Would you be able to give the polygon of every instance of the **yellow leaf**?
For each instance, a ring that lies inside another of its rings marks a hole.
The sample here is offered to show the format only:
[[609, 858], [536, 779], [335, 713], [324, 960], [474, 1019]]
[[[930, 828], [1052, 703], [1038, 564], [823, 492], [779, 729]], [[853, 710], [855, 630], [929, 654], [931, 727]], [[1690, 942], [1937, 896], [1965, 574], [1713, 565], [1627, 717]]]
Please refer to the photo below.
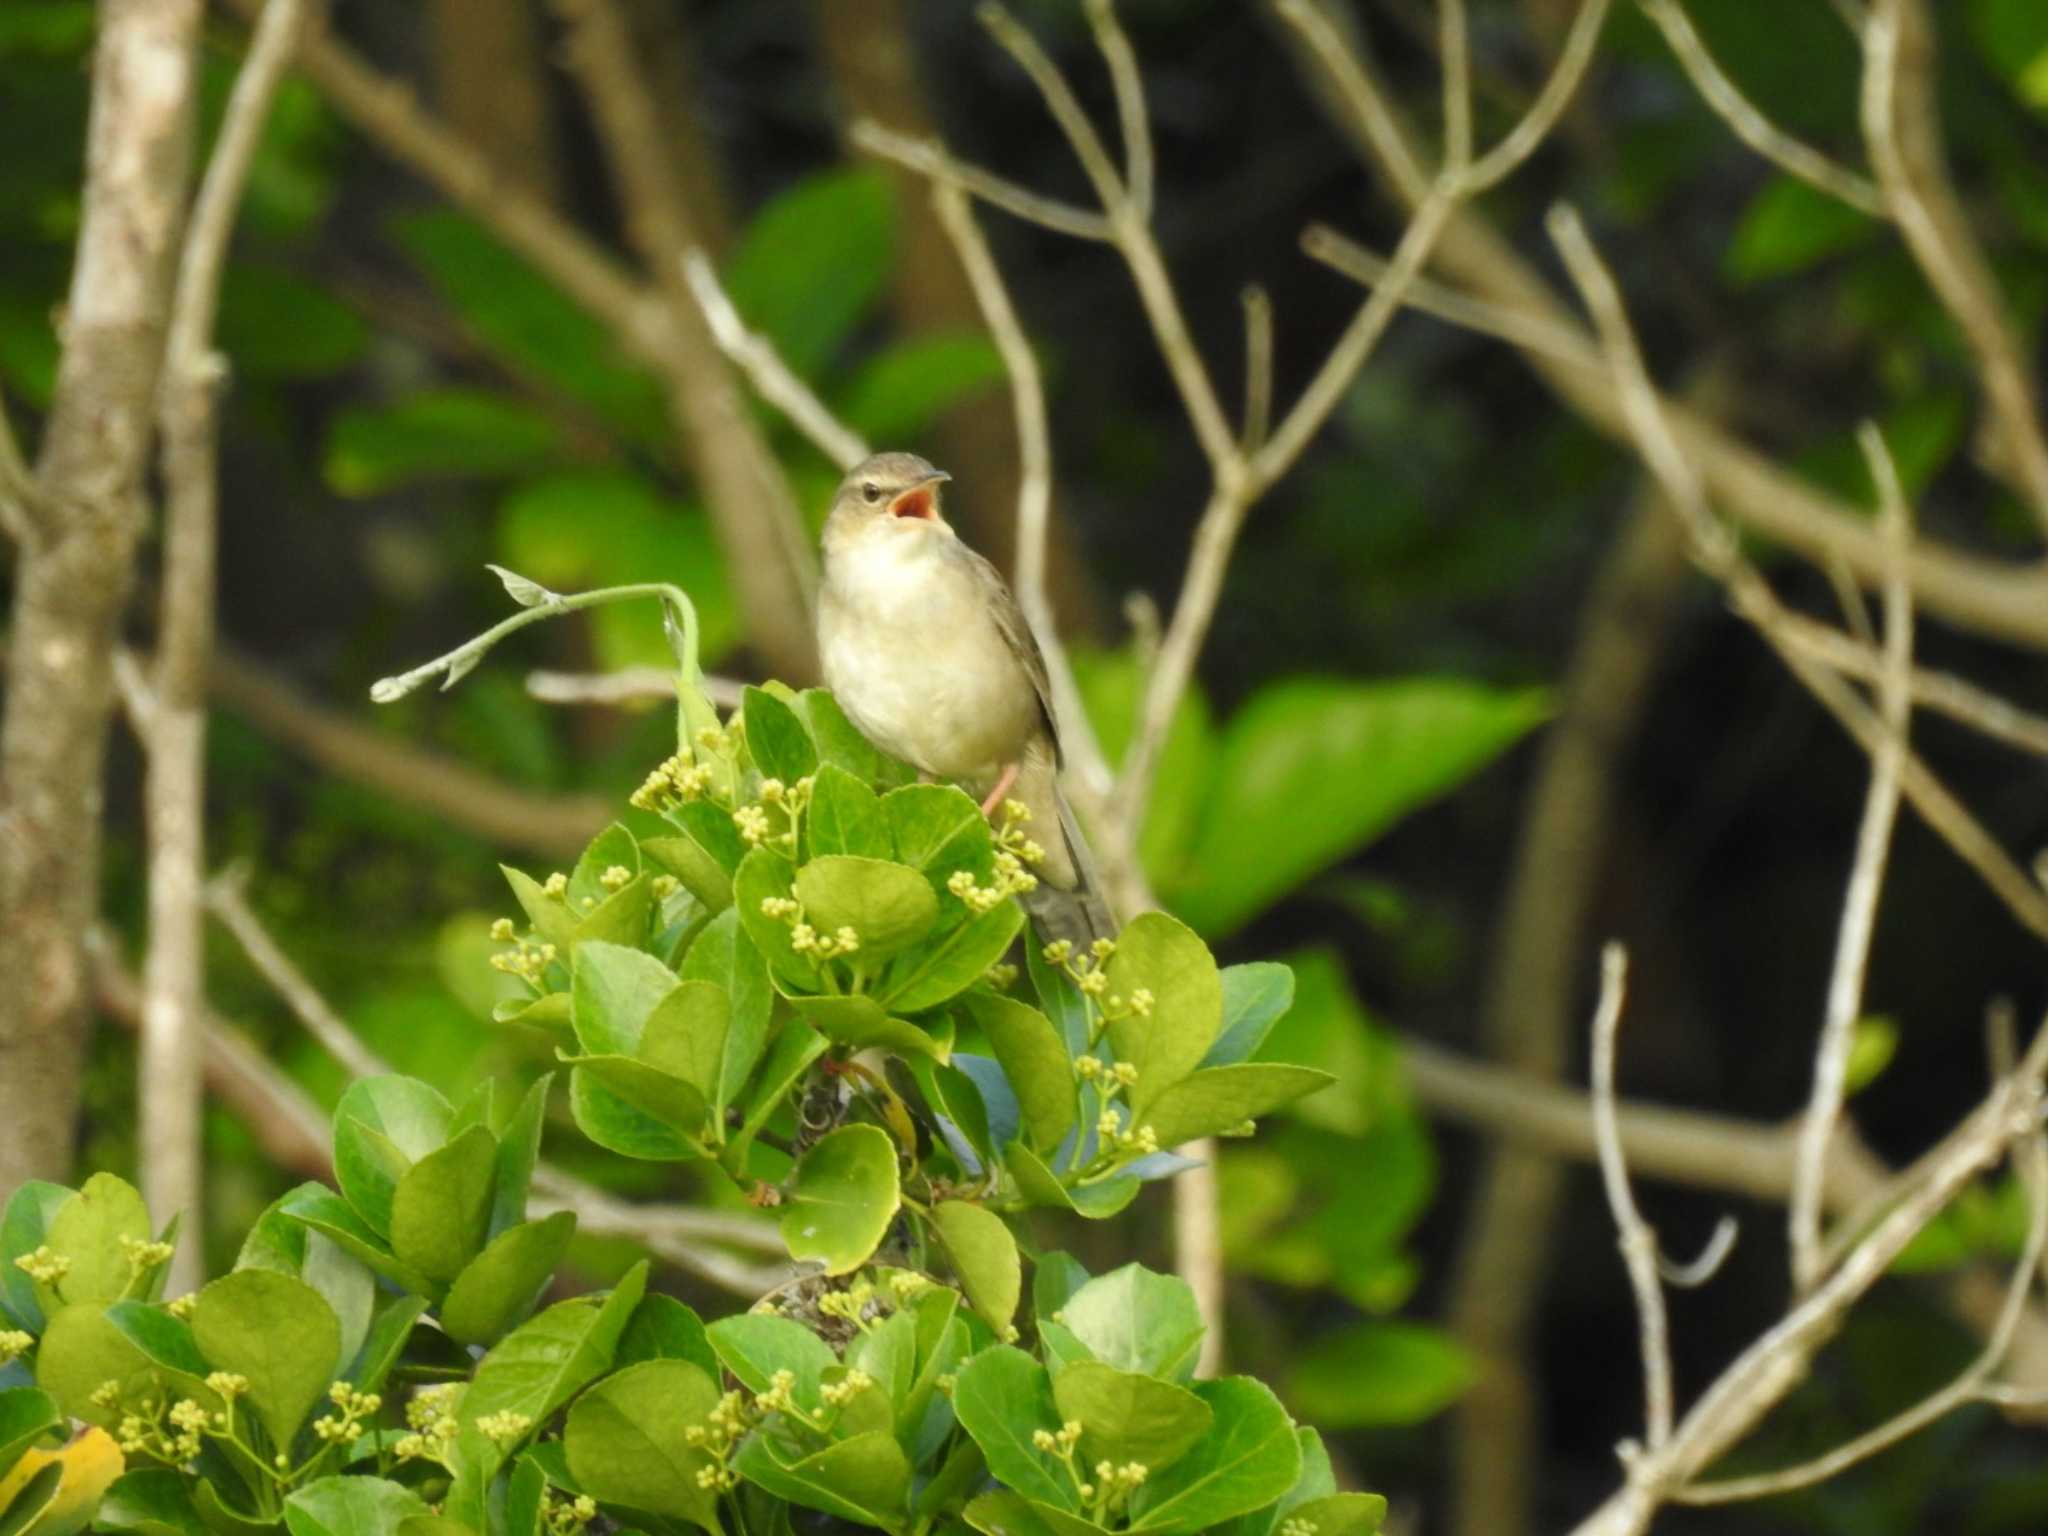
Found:
[[29, 1450], [0, 1481], [0, 1510], [5, 1510], [22, 1488], [43, 1468], [54, 1463], [62, 1468], [57, 1496], [26, 1529], [22, 1536], [72, 1536], [86, 1527], [108, 1488], [124, 1472], [125, 1458], [113, 1439], [102, 1428], [90, 1427], [58, 1451]]

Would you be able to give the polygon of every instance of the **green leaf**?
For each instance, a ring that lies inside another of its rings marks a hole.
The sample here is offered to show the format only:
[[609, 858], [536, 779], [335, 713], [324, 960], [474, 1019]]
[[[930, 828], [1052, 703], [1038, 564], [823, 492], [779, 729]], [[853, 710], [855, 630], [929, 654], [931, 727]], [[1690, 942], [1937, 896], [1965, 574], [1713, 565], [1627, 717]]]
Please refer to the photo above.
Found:
[[953, 407], [1004, 380], [1002, 358], [985, 335], [969, 332], [918, 335], [899, 340], [870, 357], [853, 377], [839, 406], [842, 419], [872, 442], [912, 441]]
[[530, 1087], [499, 1139], [490, 1228], [494, 1238], [525, 1220], [532, 1173], [538, 1159], [553, 1074], [542, 1074]]
[[779, 1227], [793, 1258], [820, 1261], [829, 1275], [845, 1274], [868, 1260], [887, 1232], [901, 1201], [896, 1149], [888, 1134], [877, 1126], [845, 1124], [808, 1148], [787, 1185]]
[[1156, 1098], [1140, 1119], [1153, 1129], [1162, 1148], [1178, 1146], [1201, 1137], [1218, 1134], [1329, 1086], [1335, 1080], [1330, 1074], [1311, 1068], [1272, 1063], [1242, 1063], [1235, 1065], [1202, 1069], [1172, 1085]]
[[1880, 1076], [1896, 1054], [1900, 1031], [1895, 1021], [1884, 1016], [1867, 1016], [1856, 1020], [1845, 1067], [1843, 1088], [1846, 1094], [1855, 1094]]
[[[683, 827], [684, 831], [731, 875], [735, 874], [749, 849], [737, 830], [729, 812], [706, 800], [695, 800], [673, 807], [668, 813], [669, 819]], [[705, 761], [715, 764], [723, 763], [721, 759], [710, 757]]]
[[215, 1368], [244, 1375], [249, 1381], [248, 1397], [276, 1449], [288, 1449], [309, 1411], [322, 1399], [342, 1368], [340, 1326], [330, 1306], [309, 1286], [289, 1276], [262, 1270], [243, 1270], [209, 1283], [195, 1297], [190, 1317], [191, 1333], [206, 1361]]
[[1020, 1141], [1011, 1143], [1005, 1150], [1004, 1163], [1016, 1182], [1021, 1195], [1031, 1204], [1072, 1211], [1092, 1219], [1104, 1219], [1121, 1211], [1135, 1196], [1142, 1182], [1135, 1177], [1121, 1176], [1069, 1189], [1048, 1166]]
[[828, 854], [814, 858], [797, 871], [794, 886], [797, 899], [803, 903], [806, 918], [821, 934], [834, 934], [843, 926], [853, 928], [859, 936], [858, 964], [862, 967], [917, 944], [933, 927], [939, 912], [938, 898], [920, 872], [887, 860]]
[[50, 1224], [61, 1207], [76, 1196], [74, 1190], [41, 1180], [27, 1180], [10, 1195], [0, 1218], [0, 1301], [19, 1327], [39, 1332], [45, 1314], [37, 1295], [36, 1283], [16, 1262], [46, 1243]]
[[787, 1501], [845, 1519], [891, 1531], [903, 1531], [911, 1474], [909, 1464], [895, 1438], [885, 1431], [870, 1431], [838, 1442], [812, 1455], [786, 1462], [770, 1439], [757, 1434], [743, 1442], [734, 1464], [744, 1477]]
[[479, 1253], [487, 1237], [498, 1154], [497, 1140], [486, 1127], [477, 1124], [413, 1165], [400, 1180], [393, 1197], [390, 1238], [398, 1258], [438, 1284], [451, 1282]]
[[573, 1213], [564, 1211], [507, 1229], [497, 1237], [457, 1276], [439, 1313], [443, 1329], [460, 1343], [478, 1345], [492, 1344], [528, 1313], [562, 1258], [577, 1224]]
[[1077, 1508], [1074, 1490], [1063, 1466], [1049, 1453], [1037, 1450], [1032, 1437], [1037, 1430], [1058, 1431], [1061, 1422], [1046, 1369], [1018, 1348], [999, 1345], [976, 1354], [957, 1374], [952, 1401], [959, 1422], [982, 1450], [991, 1474], [1002, 1484], [1031, 1499], [1069, 1512]]
[[50, 1319], [38, 1345], [34, 1365], [36, 1386], [53, 1397], [67, 1416], [105, 1427], [113, 1425], [119, 1416], [93, 1403], [92, 1394], [105, 1380], [120, 1382], [124, 1396], [151, 1386], [158, 1372], [150, 1358], [109, 1319], [98, 1304], [82, 1304], [57, 1311]]
[[689, 835], [645, 839], [641, 844], [642, 852], [663, 870], [672, 875], [711, 912], [716, 914], [730, 907], [733, 899], [730, 873], [718, 859]]
[[1005, 901], [956, 929], [940, 941], [925, 945], [909, 955], [891, 980], [882, 1001], [893, 1012], [907, 1015], [925, 1011], [948, 1001], [979, 981], [1002, 958], [1024, 923], [1023, 911], [1012, 901]]
[[710, 1096], [720, 1114], [739, 1097], [766, 1046], [774, 999], [765, 959], [739, 922], [738, 914], [729, 909], [712, 920], [699, 934], [685, 955], [679, 974], [685, 982], [705, 982], [720, 988], [727, 1000], [727, 1019], [718, 1076]]
[[791, 706], [765, 689], [750, 686], [743, 690], [741, 712], [748, 752], [764, 778], [777, 778], [787, 786], [814, 773], [818, 765], [817, 751], [803, 723]]
[[740, 1157], [757, 1133], [770, 1120], [799, 1083], [811, 1064], [828, 1049], [828, 1042], [805, 1023], [794, 1021], [787, 1023], [773, 1040], [768, 1057], [752, 1083], [745, 1105], [742, 1127], [738, 1135], [729, 1139], [724, 1156], [728, 1167], [740, 1167]]
[[1134, 1492], [1130, 1505], [1132, 1531], [1204, 1531], [1221, 1521], [1276, 1500], [1292, 1487], [1300, 1468], [1301, 1452], [1292, 1423], [1276, 1397], [1259, 1382], [1242, 1376], [1198, 1383], [1194, 1392], [1213, 1410], [1215, 1422], [1210, 1434], [1196, 1447]]
[[887, 180], [877, 170], [865, 169], [826, 172], [807, 177], [769, 202], [750, 224], [725, 267], [725, 285], [741, 315], [767, 336], [798, 377], [815, 377], [878, 296], [891, 268], [895, 217]]
[[51, 1510], [58, 1497], [64, 1473], [63, 1463], [52, 1459], [42, 1463], [0, 1511], [0, 1536], [23, 1536]]
[[502, 1339], [478, 1364], [473, 1381], [461, 1399], [460, 1418], [466, 1431], [481, 1418], [507, 1412], [523, 1415], [538, 1427], [572, 1396], [608, 1368], [626, 1324], [645, 1292], [647, 1263], [634, 1264], [608, 1296], [580, 1298], [552, 1306]]
[[1119, 1466], [1132, 1461], [1143, 1463], [1154, 1475], [1183, 1456], [1210, 1432], [1215, 1417], [1208, 1403], [1187, 1389], [1150, 1376], [1122, 1370], [1093, 1360], [1069, 1364], [1051, 1377], [1054, 1400], [1063, 1421], [1078, 1421], [1082, 1426], [1081, 1465], [1092, 1466], [1105, 1459]]
[[62, 1425], [66, 1417], [55, 1398], [45, 1391], [29, 1386], [0, 1391], [0, 1480], [4, 1480], [9, 1471], [25, 1452], [51, 1431]]
[[514, 398], [478, 389], [442, 388], [420, 391], [386, 405], [346, 408], [331, 421], [322, 451], [321, 473], [330, 489], [344, 497], [367, 498], [426, 482], [460, 478], [501, 477], [539, 468], [555, 456], [560, 442], [556, 420], [543, 410]]
[[965, 910], [946, 885], [953, 874], [963, 870], [975, 876], [978, 884], [987, 884], [993, 869], [994, 846], [988, 825], [975, 800], [953, 785], [913, 784], [890, 791], [881, 798], [881, 807], [894, 842], [897, 861], [921, 872], [939, 897], [942, 911], [953, 916]]
[[911, 782], [916, 776], [913, 769], [879, 752], [848, 719], [828, 691], [814, 688], [799, 693], [794, 707], [807, 724], [822, 763], [836, 765], [862, 785], [898, 786]]
[[87, 1180], [76, 1196], [60, 1205], [48, 1225], [47, 1244], [57, 1254], [69, 1261], [69, 1270], [55, 1285], [65, 1304], [110, 1303], [128, 1294], [137, 1279], [121, 1239], [146, 1243], [152, 1236], [149, 1214], [139, 1193], [123, 1180], [109, 1173], [97, 1173]]
[[1252, 962], [1223, 968], [1219, 975], [1222, 990], [1223, 1022], [1220, 1034], [1200, 1064], [1205, 1067], [1231, 1065], [1254, 1056], [1275, 1023], [1293, 1006], [1296, 979], [1290, 966], [1275, 962]]
[[944, 1042], [908, 1021], [892, 1018], [873, 998], [863, 994], [801, 996], [791, 1000], [799, 1013], [814, 1029], [833, 1041], [855, 1050], [881, 1048], [937, 1060], [944, 1059], [949, 1050], [950, 1035]]
[[1127, 1093], [1131, 1107], [1142, 1121], [1149, 1106], [1170, 1086], [1191, 1073], [1207, 1053], [1222, 1028], [1222, 991], [1216, 964], [1206, 945], [1185, 925], [1164, 913], [1148, 912], [1131, 921], [1117, 937], [1116, 948], [1107, 965], [1107, 992], [1129, 999], [1140, 989], [1150, 990], [1154, 1001], [1148, 1014], [1133, 1013], [1108, 1024], [1108, 1036], [1118, 1059], [1134, 1064], [1139, 1080]]
[[686, 1520], [712, 1533], [719, 1532], [717, 1491], [698, 1484], [698, 1474], [714, 1463], [707, 1452], [686, 1442], [685, 1430], [704, 1421], [721, 1397], [717, 1383], [698, 1366], [681, 1360], [661, 1359], [628, 1366], [585, 1392], [569, 1411], [564, 1437], [570, 1469], [584, 1491], [601, 1502], [626, 1506], [666, 1518]]
[[409, 1342], [413, 1328], [428, 1307], [427, 1298], [417, 1295], [388, 1297], [374, 1314], [362, 1347], [348, 1364], [344, 1375], [360, 1392], [378, 1392]]
[[632, 1057], [639, 1053], [643, 1029], [649, 1016], [678, 984], [678, 978], [665, 966], [642, 950], [596, 941], [577, 951], [573, 988], [576, 1036], [584, 1050], [593, 1054]]
[[1358, 1493], [1337, 1493], [1297, 1504], [1289, 1513], [1292, 1518], [1300, 1521], [1322, 1536], [1373, 1536], [1381, 1529], [1387, 1510], [1387, 1500], [1381, 1495]]
[[233, 280], [222, 284], [218, 320], [218, 347], [231, 361], [235, 376], [248, 380], [315, 379], [341, 371], [360, 359], [372, 333], [358, 313], [333, 297], [326, 288], [284, 267], [240, 259], [234, 263]]
[[1733, 283], [1742, 287], [1804, 271], [1829, 257], [1869, 242], [1879, 227], [1876, 219], [1795, 177], [1779, 174], [1766, 183], [1743, 212], [1722, 261], [1722, 273]]
[[603, 900], [610, 889], [604, 879], [611, 870], [623, 868], [630, 876], [640, 874], [642, 863], [637, 842], [630, 830], [615, 821], [597, 834], [585, 848], [567, 877], [567, 904], [572, 912], [581, 913]]
[[547, 894], [543, 886], [522, 871], [507, 865], [499, 865], [501, 872], [535, 932], [542, 940], [555, 944], [562, 954], [568, 955], [576, 927], [575, 916], [562, 900]]
[[765, 959], [775, 978], [796, 991], [813, 993], [823, 990], [816, 963], [792, 948], [790, 925], [763, 912], [761, 903], [769, 898], [788, 899], [793, 895], [793, 875], [788, 861], [767, 847], [756, 847], [745, 856], [734, 876], [734, 903], [741, 927]]
[[175, 1470], [158, 1467], [146, 1467], [126, 1472], [110, 1487], [91, 1523], [96, 1531], [127, 1533], [131, 1536], [208, 1536], [208, 1529], [200, 1518], [191, 1498], [192, 1479]]
[[376, 1477], [352, 1475], [325, 1477], [292, 1491], [284, 1502], [284, 1522], [291, 1536], [398, 1536], [398, 1526], [408, 1518], [428, 1515], [428, 1506], [416, 1493], [396, 1483]]
[[542, 1536], [548, 1478], [543, 1465], [529, 1452], [518, 1457], [506, 1490], [502, 1536]]
[[151, 1362], [176, 1375], [196, 1381], [206, 1374], [208, 1366], [189, 1324], [172, 1314], [159, 1304], [124, 1301], [107, 1308], [104, 1317]]
[[334, 1160], [337, 1183], [355, 1212], [380, 1237], [389, 1233], [392, 1201], [400, 1178], [411, 1164], [440, 1147], [446, 1139], [452, 1112], [447, 1100], [425, 1082], [395, 1075], [357, 1080], [343, 1092], [334, 1115]]
[[372, 1230], [346, 1201], [317, 1185], [304, 1185], [284, 1197], [283, 1206], [286, 1214], [333, 1241], [347, 1253], [405, 1289], [424, 1295], [434, 1290], [430, 1282], [392, 1255], [381, 1237]]
[[1456, 1400], [1476, 1378], [1476, 1366], [1470, 1355], [1443, 1330], [1400, 1321], [1373, 1321], [1354, 1325], [1323, 1337], [1314, 1351], [1304, 1355], [1289, 1382], [1289, 1398], [1307, 1417], [1331, 1428], [1412, 1424], [1431, 1417]]
[[645, 442], [660, 441], [668, 431], [660, 387], [644, 369], [621, 358], [617, 336], [564, 294], [561, 288], [488, 233], [480, 223], [442, 206], [390, 221], [393, 236], [477, 338], [522, 373], [546, 379], [598, 412], [610, 424]]
[[870, 859], [889, 859], [895, 846], [878, 797], [868, 785], [829, 760], [819, 767], [805, 818], [808, 851], [812, 856], [849, 855]]
[[1044, 1012], [995, 993], [975, 992], [967, 998], [968, 1011], [986, 1035], [1021, 1108], [1025, 1129], [1033, 1146], [1049, 1153], [1057, 1149], [1077, 1118], [1077, 1097], [1073, 1063], [1059, 1034]]
[[376, 1289], [372, 1270], [330, 1238], [291, 1216], [286, 1203], [310, 1190], [320, 1195], [329, 1194], [322, 1185], [308, 1184], [299, 1187], [267, 1208], [246, 1238], [235, 1268], [265, 1268], [303, 1280], [317, 1291], [335, 1313], [341, 1329], [340, 1357], [345, 1361], [353, 1359], [367, 1335], [373, 1313]]
[[709, 1377], [718, 1380], [720, 1367], [703, 1321], [691, 1307], [672, 1297], [658, 1294], [645, 1297], [632, 1315], [618, 1345], [616, 1360], [621, 1366], [657, 1359], [685, 1360], [700, 1367]]
[[1063, 1309], [1063, 1323], [1099, 1360], [1125, 1370], [1182, 1381], [1190, 1377], [1205, 1327], [1192, 1291], [1185, 1281], [1129, 1264], [1090, 1281], [1068, 1299]]
[[1212, 936], [1227, 935], [1304, 880], [1373, 839], [1395, 821], [1457, 787], [1548, 716], [1551, 701], [1541, 689], [1496, 689], [1464, 679], [1421, 677], [1372, 684], [1310, 679], [1285, 682], [1263, 689], [1230, 721], [1185, 878], [1164, 895], [1195, 929]]
[[937, 1231], [971, 1304], [1001, 1339], [1009, 1336], [1021, 1293], [1021, 1266], [1016, 1240], [1005, 1221], [980, 1205], [962, 1201], [943, 1201], [932, 1207], [930, 1221]]
[[1094, 1536], [1105, 1529], [1081, 1517], [1026, 1498], [1007, 1489], [999, 1489], [978, 1496], [968, 1503], [962, 1513], [969, 1525], [988, 1536]]
[[702, 1099], [690, 1085], [626, 1056], [579, 1057], [570, 1079], [570, 1108], [578, 1127], [595, 1144], [622, 1155], [648, 1161], [681, 1161], [705, 1155], [682, 1126], [701, 1127], [705, 1113]]
[[570, 948], [572, 956], [585, 942], [598, 941], [634, 946], [644, 943], [648, 937], [649, 917], [654, 905], [651, 880], [644, 876], [636, 876], [629, 883], [605, 896], [580, 918], [572, 934]]
[[787, 1370], [794, 1376], [793, 1394], [800, 1405], [812, 1409], [823, 1403], [818, 1391], [823, 1374], [838, 1363], [830, 1345], [802, 1325], [788, 1318], [762, 1313], [745, 1313], [716, 1320], [706, 1329], [709, 1340], [721, 1363], [750, 1391], [758, 1393], [768, 1390], [777, 1372]]

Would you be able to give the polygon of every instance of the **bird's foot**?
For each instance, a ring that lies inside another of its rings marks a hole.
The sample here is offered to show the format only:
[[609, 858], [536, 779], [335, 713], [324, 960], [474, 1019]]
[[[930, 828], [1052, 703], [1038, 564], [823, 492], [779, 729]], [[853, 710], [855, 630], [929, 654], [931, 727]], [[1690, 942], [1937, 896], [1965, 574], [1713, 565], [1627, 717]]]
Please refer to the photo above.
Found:
[[1005, 767], [995, 786], [981, 804], [981, 809], [984, 817], [990, 817], [1007, 796], [1018, 776], [1021, 764], [1013, 763]]

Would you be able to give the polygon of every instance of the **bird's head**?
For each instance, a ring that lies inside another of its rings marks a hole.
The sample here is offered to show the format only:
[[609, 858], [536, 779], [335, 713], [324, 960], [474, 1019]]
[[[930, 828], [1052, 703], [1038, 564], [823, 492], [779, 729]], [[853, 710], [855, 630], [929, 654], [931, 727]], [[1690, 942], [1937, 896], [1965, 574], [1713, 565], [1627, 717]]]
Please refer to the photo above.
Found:
[[837, 490], [823, 533], [828, 551], [837, 544], [865, 536], [941, 532], [950, 536], [953, 531], [941, 513], [940, 486], [951, 477], [919, 456], [904, 452], [884, 452], [869, 457], [849, 471]]

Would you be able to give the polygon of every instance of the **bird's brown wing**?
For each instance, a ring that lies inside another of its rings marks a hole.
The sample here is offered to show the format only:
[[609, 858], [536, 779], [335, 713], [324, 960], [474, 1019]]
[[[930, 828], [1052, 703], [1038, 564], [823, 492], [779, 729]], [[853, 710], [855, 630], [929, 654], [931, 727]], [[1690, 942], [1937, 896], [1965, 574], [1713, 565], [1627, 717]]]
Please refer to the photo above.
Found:
[[996, 567], [983, 556], [956, 540], [954, 545], [985, 592], [989, 611], [1005, 641], [1024, 669], [1038, 697], [1047, 734], [1053, 746], [1056, 764], [1064, 762], [1057, 721], [1051, 696], [1049, 676], [1044, 657], [1020, 604]]

